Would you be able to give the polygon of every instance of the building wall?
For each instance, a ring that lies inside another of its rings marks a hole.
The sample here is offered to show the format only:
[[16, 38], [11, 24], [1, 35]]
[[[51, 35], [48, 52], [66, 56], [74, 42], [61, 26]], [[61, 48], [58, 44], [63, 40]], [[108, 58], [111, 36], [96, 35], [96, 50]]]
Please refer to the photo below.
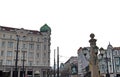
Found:
[[[78, 77], [78, 74], [77, 74], [78, 70], [77, 69], [79, 68], [77, 66], [78, 66], [78, 58], [75, 56], [70, 57], [68, 60], [64, 63], [64, 66], [62, 68], [60, 68], [60, 73], [61, 73], [61, 76], [60, 77]], [[73, 72], [72, 67], [76, 66], [75, 68], [76, 73], [72, 73]], [[73, 65], [75, 65], [73, 66]]]
[[[26, 70], [28, 66], [29, 67], [32, 67], [32, 70], [36, 70], [36, 69], [40, 71], [45, 69], [49, 69], [50, 67], [50, 33], [48, 32], [43, 32], [31, 30], [27, 30], [22, 28], [21, 29], [6, 27], [0, 26], [0, 61], [1, 67], [6, 66], [3, 70], [2, 68], [1, 71], [7, 71], [7, 66], [9, 66], [14, 69], [11, 70], [14, 70], [16, 56], [17, 46], [17, 36], [15, 35], [19, 35], [18, 53], [18, 67], [22, 68], [23, 62], [23, 55], [25, 55], [25, 56], [24, 60], [25, 59], [24, 63]], [[36, 68], [39, 67], [40, 69]], [[21, 33], [18, 32], [21, 31]], [[25, 38], [24, 36], [25, 34]], [[29, 71], [29, 68], [28, 69]]]
[[87, 53], [85, 57], [83, 51], [84, 48], [80, 47], [78, 51], [78, 77], [84, 77], [84, 76], [86, 73], [86, 69], [85, 68], [89, 65], [89, 61], [88, 61], [90, 57], [89, 52], [89, 47], [84, 47], [88, 49], [86, 53]]
[[[105, 75], [107, 72], [107, 64], [108, 66], [108, 72], [110, 73], [111, 77], [117, 76], [117, 74], [120, 74], [120, 47], [111, 47], [113, 46], [109, 44], [106, 50], [106, 54], [103, 54], [103, 59], [100, 54], [98, 57], [99, 57], [99, 65], [100, 73], [105, 76]], [[107, 58], [106, 56], [107, 54]]]

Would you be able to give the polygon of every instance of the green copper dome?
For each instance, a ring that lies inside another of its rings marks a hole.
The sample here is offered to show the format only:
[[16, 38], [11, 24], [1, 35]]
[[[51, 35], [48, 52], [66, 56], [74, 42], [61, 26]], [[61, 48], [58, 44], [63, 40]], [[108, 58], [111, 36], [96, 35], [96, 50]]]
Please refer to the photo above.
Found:
[[46, 24], [44, 24], [40, 29], [41, 32], [51, 32], [51, 28]]

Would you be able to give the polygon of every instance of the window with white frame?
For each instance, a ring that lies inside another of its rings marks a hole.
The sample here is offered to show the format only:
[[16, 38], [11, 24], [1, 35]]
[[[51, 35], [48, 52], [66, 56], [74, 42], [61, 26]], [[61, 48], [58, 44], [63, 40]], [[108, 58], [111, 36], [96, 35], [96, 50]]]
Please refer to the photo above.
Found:
[[12, 56], [12, 51], [7, 51], [7, 56], [10, 57]]
[[2, 45], [0, 46], [5, 47], [5, 41], [2, 41]]
[[26, 44], [24, 42], [23, 47], [23, 49], [26, 49]]
[[34, 49], [34, 44], [29, 44], [29, 49]]
[[31, 41], [33, 41], [33, 37], [31, 37]]
[[9, 48], [13, 48], [13, 42], [8, 42], [8, 46]]
[[3, 38], [5, 38], [5, 34], [3, 34]]
[[37, 38], [38, 43], [39, 42], [39, 38]]
[[0, 65], [4, 64], [3, 63], [3, 60], [0, 60]]
[[4, 56], [4, 51], [2, 49], [1, 54], [1, 56]]
[[34, 53], [33, 52], [29, 52], [28, 55], [29, 58], [33, 58], [34, 57]]
[[28, 61], [28, 65], [31, 66], [32, 66], [33, 61], [32, 63], [32, 61]]
[[46, 45], [44, 43], [44, 50], [46, 50]]
[[12, 39], [12, 35], [10, 35], [10, 39]]
[[116, 65], [119, 65], [120, 62], [118, 56], [116, 59], [115, 57]]
[[7, 60], [6, 63], [8, 65], [12, 65], [12, 60]]
[[37, 48], [38, 51], [40, 49], [40, 45], [38, 43]]

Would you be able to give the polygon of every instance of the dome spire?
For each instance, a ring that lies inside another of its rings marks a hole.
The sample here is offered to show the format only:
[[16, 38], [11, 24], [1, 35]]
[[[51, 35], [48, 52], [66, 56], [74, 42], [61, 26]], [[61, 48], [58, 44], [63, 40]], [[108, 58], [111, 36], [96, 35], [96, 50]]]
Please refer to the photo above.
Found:
[[46, 24], [45, 24], [40, 28], [40, 32], [51, 32], [51, 28]]

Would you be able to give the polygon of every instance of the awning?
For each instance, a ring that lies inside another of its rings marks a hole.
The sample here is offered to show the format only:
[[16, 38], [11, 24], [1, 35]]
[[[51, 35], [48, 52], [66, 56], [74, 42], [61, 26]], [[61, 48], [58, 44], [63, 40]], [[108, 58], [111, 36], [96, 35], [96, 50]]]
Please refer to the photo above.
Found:
[[37, 72], [36, 70], [34, 74], [39, 74], [41, 73], [37, 70]]

